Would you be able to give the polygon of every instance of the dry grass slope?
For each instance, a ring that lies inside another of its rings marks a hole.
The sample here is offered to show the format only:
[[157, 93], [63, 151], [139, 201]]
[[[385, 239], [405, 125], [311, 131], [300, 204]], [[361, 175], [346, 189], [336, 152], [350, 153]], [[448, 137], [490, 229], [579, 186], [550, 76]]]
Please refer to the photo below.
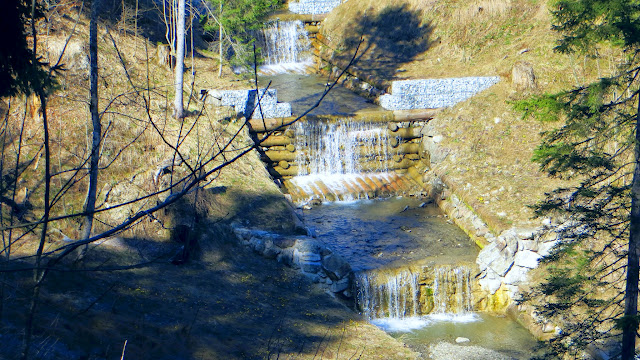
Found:
[[[421, 34], [427, 37], [427, 48], [406, 60], [395, 63], [393, 68], [381, 71], [379, 67], [384, 65], [376, 55], [375, 49], [412, 30], [400, 26], [394, 36], [379, 35], [375, 38], [364, 32], [364, 49], [370, 51], [363, 56], [355, 71], [364, 79], [371, 74], [385, 74], [389, 76], [377, 80], [388, 85], [391, 80], [500, 75], [501, 82], [467, 101], [446, 110], [429, 123], [427, 131], [430, 136], [443, 139], [438, 143], [438, 152], [432, 155], [433, 171], [447, 182], [450, 187], [483, 217], [496, 232], [515, 226], [534, 227], [540, 224], [528, 207], [543, 198], [545, 193], [559, 186], [558, 180], [548, 178], [530, 160], [534, 149], [541, 141], [540, 133], [558, 125], [540, 123], [527, 119], [513, 109], [511, 102], [533, 93], [555, 92], [576, 84], [582, 84], [613, 71], [619, 54], [602, 48], [600, 58], [593, 59], [554, 53], [553, 48], [558, 35], [550, 30], [551, 21], [546, 0], [493, 0], [473, 1], [451, 0], [431, 0], [427, 1], [406, 1], [401, 4], [404, 16], [418, 20], [417, 24], [428, 31]], [[333, 49], [346, 49], [346, 44], [362, 34], [353, 32], [363, 22], [362, 17], [375, 18], [399, 7], [397, 2], [388, 0], [364, 1], [344, 3], [325, 20], [322, 31]], [[517, 90], [518, 79], [512, 84], [512, 72], [514, 65], [524, 63], [531, 63], [538, 88], [521, 91]], [[333, 60], [339, 62], [343, 55], [339, 51], [333, 54]]]
[[[416, 355], [314, 286], [311, 281], [271, 260], [265, 260], [239, 246], [228, 225], [230, 221], [285, 233], [295, 231], [290, 209], [254, 152], [211, 176], [202, 189], [152, 218], [145, 218], [121, 235], [92, 245], [83, 265], [87, 267], [109, 267], [152, 262], [144, 267], [121, 271], [83, 272], [69, 264], [67, 271], [53, 271], [42, 289], [42, 303], [38, 312], [33, 355], [40, 359], [118, 359], [127, 340], [126, 359], [256, 359], [281, 357], [303, 359], [323, 357], [341, 359], [355, 358], [388, 359], [413, 359]], [[156, 45], [135, 31], [129, 17], [127, 22], [105, 22], [99, 27], [100, 103], [104, 132], [98, 202], [101, 209], [156, 190], [154, 180], [158, 164], [173, 157], [172, 146], [185, 137], [179, 148], [193, 164], [221, 149], [242, 125], [230, 119], [228, 111], [202, 103], [198, 89], [247, 88], [252, 84], [234, 76], [226, 66], [223, 78], [217, 78], [217, 64], [203, 52], [187, 60], [186, 95], [190, 115], [182, 121], [171, 119], [172, 71], [155, 59]], [[48, 105], [52, 150], [53, 192], [60, 195], [51, 211], [57, 216], [81, 211], [87, 184], [84, 170], [73, 172], [87, 156], [88, 130], [88, 21], [84, 13], [78, 18], [81, 2], [68, 2], [60, 6], [47, 22], [38, 23], [40, 52], [44, 59], [55, 63], [65, 47], [63, 62], [68, 69], [58, 76], [59, 87], [52, 93]], [[41, 118], [32, 100], [19, 98], [4, 104], [10, 120], [4, 143], [4, 165], [14, 162], [20, 146], [22, 174], [18, 182], [26, 219], [41, 217], [43, 164]], [[20, 350], [20, 336], [28, 304], [31, 272], [18, 272], [1, 279], [8, 284], [0, 330], [3, 341], [0, 358], [14, 359]], [[171, 240], [172, 228], [186, 223], [194, 228], [200, 249], [189, 264], [178, 268], [167, 261], [180, 245]], [[162, 197], [153, 198], [97, 215], [96, 231], [106, 230], [141, 209], [157, 203]], [[51, 222], [45, 252], [78, 237], [79, 218]], [[252, 144], [244, 129], [224, 154], [207, 166], [208, 170]], [[27, 233], [13, 248], [13, 257], [32, 255], [37, 244], [34, 234]], [[184, 165], [173, 172], [176, 178], [188, 173]], [[22, 144], [17, 138], [23, 130]]]

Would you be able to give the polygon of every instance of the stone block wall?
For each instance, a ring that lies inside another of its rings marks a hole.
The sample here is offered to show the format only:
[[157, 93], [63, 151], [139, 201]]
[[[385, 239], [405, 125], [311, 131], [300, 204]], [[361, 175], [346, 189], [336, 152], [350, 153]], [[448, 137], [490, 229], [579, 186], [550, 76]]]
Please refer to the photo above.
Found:
[[289, 11], [294, 13], [301, 14], [322, 14], [330, 12], [334, 8], [341, 4], [344, 0], [300, 0], [296, 2], [289, 2]]
[[[291, 110], [291, 104], [287, 103], [279, 103], [277, 100], [277, 89], [272, 89], [256, 91], [254, 88], [250, 90], [212, 90], [208, 92], [208, 102], [212, 103], [219, 106], [233, 106], [239, 116], [247, 117], [251, 114], [251, 118], [261, 119], [264, 115], [264, 118], [276, 118], [289, 117], [292, 115]], [[260, 98], [260, 108], [258, 108], [258, 101]]]
[[497, 83], [501, 79], [496, 76], [494, 77], [473, 77], [438, 79], [427, 79], [413, 80], [393, 81], [391, 88], [391, 94], [386, 94], [379, 97], [378, 100], [381, 106], [390, 110], [403, 110], [429, 108], [437, 108], [448, 107], [467, 99]]

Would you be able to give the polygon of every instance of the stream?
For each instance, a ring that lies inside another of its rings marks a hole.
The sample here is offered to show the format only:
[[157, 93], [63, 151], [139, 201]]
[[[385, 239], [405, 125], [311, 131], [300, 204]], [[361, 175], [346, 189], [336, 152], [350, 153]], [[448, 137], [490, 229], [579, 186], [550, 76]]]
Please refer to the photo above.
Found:
[[[320, 205], [298, 209], [299, 213], [316, 237], [348, 262], [354, 272], [353, 289], [356, 310], [372, 323], [417, 351], [437, 359], [530, 359], [538, 343], [529, 332], [511, 319], [473, 311], [476, 269], [475, 262], [479, 249], [467, 235], [444, 215], [438, 207], [421, 198], [408, 195], [348, 201], [325, 201]], [[361, 162], [375, 150], [386, 152], [388, 139], [380, 137], [373, 139], [382, 131], [349, 125], [349, 120], [339, 118], [363, 109], [381, 108], [341, 86], [336, 86], [311, 114], [337, 116], [336, 124], [345, 134], [330, 131], [330, 126], [304, 123], [296, 132], [297, 138], [305, 141], [294, 142], [300, 153], [306, 143], [306, 160], [295, 158], [301, 171], [289, 181], [294, 182], [304, 175], [325, 183], [317, 192], [325, 192], [331, 182], [345, 183], [344, 178], [390, 171], [384, 168], [366, 172], [345, 164]], [[315, 104], [327, 87], [327, 80], [319, 76], [296, 73], [260, 76], [259, 86], [278, 90], [278, 101], [291, 103], [293, 115], [298, 116]], [[301, 39], [308, 43], [307, 35], [292, 33], [304, 28], [298, 24], [278, 24], [271, 27], [265, 38], [279, 40]], [[306, 64], [304, 52], [306, 42], [299, 45], [271, 46], [277, 52], [272, 55]], [[368, 136], [376, 146], [370, 149], [362, 146]], [[311, 166], [321, 160], [330, 163], [323, 166]], [[292, 49], [297, 53], [283, 54], [284, 49]], [[332, 199], [348, 199], [333, 195]]]
[[[348, 260], [355, 272], [386, 270], [418, 265], [432, 267], [447, 265], [474, 264], [478, 251], [478, 247], [433, 204], [425, 205], [422, 199], [411, 197], [393, 197], [395, 198], [326, 203], [308, 210], [302, 210], [305, 223], [315, 231], [317, 238]], [[465, 311], [458, 313], [433, 313], [425, 315], [401, 317], [391, 316], [369, 319], [372, 323], [417, 351], [425, 354], [430, 352], [430, 346], [445, 342], [461, 348], [481, 347], [497, 359], [529, 359], [536, 350], [538, 343], [526, 329], [508, 317]], [[467, 338], [468, 342], [456, 344], [457, 338]]]

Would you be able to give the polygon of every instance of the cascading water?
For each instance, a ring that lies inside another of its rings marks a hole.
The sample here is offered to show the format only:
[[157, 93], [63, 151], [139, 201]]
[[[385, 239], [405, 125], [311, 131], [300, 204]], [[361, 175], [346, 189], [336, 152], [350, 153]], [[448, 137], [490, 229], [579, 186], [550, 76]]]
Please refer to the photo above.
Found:
[[452, 267], [447, 266], [433, 268], [423, 268], [419, 271], [403, 270], [395, 272], [387, 270], [380, 270], [364, 271], [357, 274], [355, 280], [356, 305], [369, 320], [381, 318], [391, 318], [400, 319], [430, 314], [462, 314], [472, 311], [471, 298], [471, 284], [470, 269], [465, 266]]
[[377, 189], [382, 188], [381, 184], [391, 184], [397, 181], [397, 175], [391, 173], [388, 168], [390, 153], [387, 129], [382, 124], [363, 121], [354, 121], [349, 118], [331, 121], [308, 121], [296, 123], [293, 127], [295, 134], [295, 148], [306, 150], [297, 152], [295, 161], [298, 165], [298, 175], [290, 181], [293, 185], [312, 196], [321, 196], [325, 200], [350, 200], [373, 197]]
[[434, 313], [462, 313], [472, 311], [471, 300], [471, 291], [470, 270], [466, 267], [460, 267], [450, 268], [443, 267], [435, 269], [433, 288]]
[[346, 119], [335, 121], [309, 121], [296, 123], [295, 130], [296, 148], [303, 149], [308, 149], [308, 153], [298, 152], [297, 164], [307, 163], [309, 165], [300, 167], [299, 176], [312, 174], [327, 175], [353, 174], [364, 172], [383, 172], [388, 170], [383, 160], [389, 152], [387, 135], [388, 131], [379, 124]]
[[382, 272], [365, 271], [356, 275], [356, 303], [363, 313], [369, 319], [388, 317], [403, 318], [409, 316], [418, 316], [420, 311], [418, 274], [413, 273], [409, 270], [405, 270], [394, 274], [386, 274]]
[[306, 72], [307, 68], [311, 66], [313, 62], [310, 52], [311, 44], [306, 31], [304, 25], [301, 21], [275, 21], [269, 24], [263, 29], [261, 39], [261, 44], [263, 48], [264, 65], [260, 68], [261, 73], [266, 74], [285, 73], [289, 72], [302, 73]]

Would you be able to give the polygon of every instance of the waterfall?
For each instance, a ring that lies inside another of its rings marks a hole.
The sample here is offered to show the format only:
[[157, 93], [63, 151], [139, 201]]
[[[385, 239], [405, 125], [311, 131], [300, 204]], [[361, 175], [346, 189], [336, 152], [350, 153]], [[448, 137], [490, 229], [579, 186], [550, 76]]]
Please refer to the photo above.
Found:
[[348, 118], [330, 121], [324, 120], [297, 122], [294, 126], [295, 149], [304, 149], [296, 152], [295, 162], [298, 166], [298, 174], [289, 182], [301, 193], [307, 194], [298, 197], [305, 201], [315, 198], [331, 201], [342, 200], [346, 201], [371, 198], [400, 191], [408, 185], [402, 182], [396, 174], [390, 171], [390, 150], [387, 127], [379, 123], [358, 121]]
[[309, 66], [311, 66], [313, 61], [311, 57], [310, 50], [311, 44], [306, 31], [302, 22], [298, 20], [294, 21], [275, 21], [269, 24], [264, 28], [260, 37], [260, 44], [263, 49], [263, 56], [265, 63], [260, 69], [261, 72], [267, 74], [290, 72], [304, 73]]
[[471, 301], [471, 292], [470, 269], [466, 267], [458, 267], [452, 268], [442, 267], [435, 269], [435, 273], [433, 287], [434, 313], [460, 313], [467, 312], [472, 310]]
[[297, 164], [307, 164], [307, 166], [301, 166], [298, 175], [307, 175], [312, 174], [325, 175], [352, 174], [364, 172], [384, 172], [388, 170], [383, 160], [389, 153], [386, 127], [371, 122], [354, 121], [348, 118], [335, 121], [309, 121], [295, 123], [295, 128], [296, 149], [307, 149], [307, 153], [299, 152], [296, 159]]
[[384, 317], [390, 317], [401, 318], [419, 315], [420, 312], [418, 275], [408, 270], [404, 270], [397, 273], [388, 274], [383, 272], [369, 271], [361, 272], [356, 275], [355, 283], [356, 289], [356, 303], [363, 313], [368, 319], [372, 319]]
[[387, 269], [364, 271], [357, 274], [354, 282], [356, 298], [356, 305], [368, 319], [387, 318], [395, 318], [399, 319], [430, 314], [465, 313], [472, 310], [471, 299], [471, 282], [470, 269], [465, 266], [452, 267], [448, 266], [432, 268], [424, 268], [418, 271], [404, 270], [396, 271]]

